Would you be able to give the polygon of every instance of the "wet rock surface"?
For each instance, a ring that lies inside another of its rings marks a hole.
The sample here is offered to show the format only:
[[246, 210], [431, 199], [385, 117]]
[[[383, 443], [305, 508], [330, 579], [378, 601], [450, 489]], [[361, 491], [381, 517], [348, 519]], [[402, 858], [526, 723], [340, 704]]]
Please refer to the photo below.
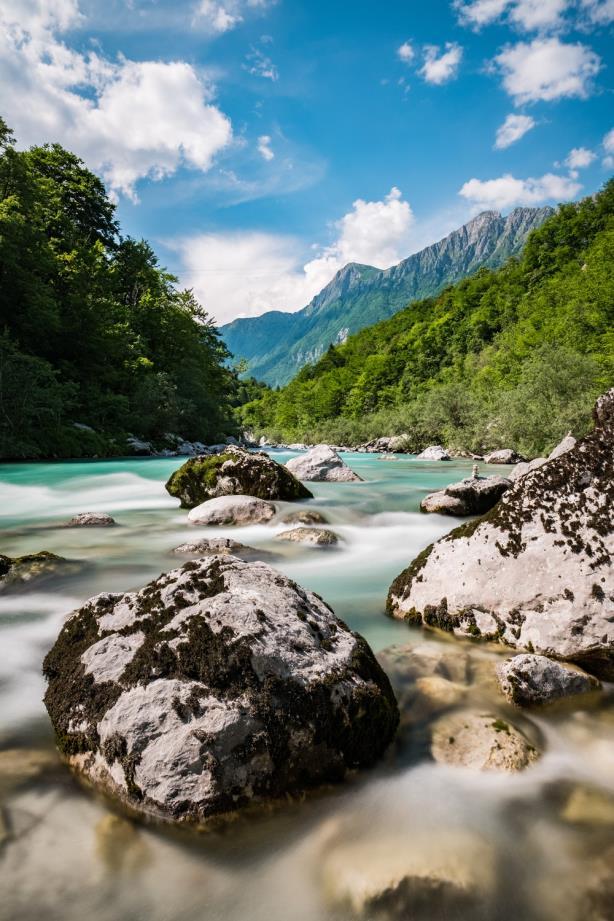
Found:
[[493, 508], [502, 496], [513, 485], [509, 479], [497, 475], [487, 477], [470, 477], [427, 496], [420, 504], [421, 511], [459, 516], [481, 515]]
[[372, 764], [392, 740], [399, 716], [390, 684], [364, 640], [345, 626], [322, 600], [263, 563], [246, 563], [232, 557], [216, 557], [189, 563], [159, 578], [137, 593], [97, 595], [69, 618], [43, 665], [48, 684], [45, 701], [61, 752], [74, 771], [139, 814], [166, 821], [194, 823], [317, 784], [341, 780], [348, 770]]
[[277, 512], [273, 503], [250, 496], [238, 495], [231, 495], [211, 499], [192, 509], [188, 514], [188, 519], [192, 524], [203, 525], [239, 525], [269, 522]]
[[286, 463], [287, 469], [301, 481], [348, 482], [362, 481], [361, 477], [352, 470], [332, 447], [327, 445], [317, 445], [304, 455], [290, 460]]
[[323, 525], [328, 523], [327, 518], [320, 512], [314, 509], [305, 508], [291, 511], [281, 516], [280, 520], [284, 523], [289, 524], [318, 525]]
[[116, 525], [116, 521], [109, 514], [102, 512], [84, 512], [74, 516], [66, 523], [66, 527], [110, 527]]
[[281, 532], [276, 535], [277, 539], [314, 546], [323, 547], [329, 547], [337, 545], [339, 541], [338, 535], [328, 529], [313, 527], [299, 527]]
[[85, 564], [76, 560], [69, 560], [47, 551], [42, 551], [37, 553], [29, 554], [14, 558], [0, 555], [0, 591], [17, 591], [25, 589], [32, 585], [37, 586], [52, 578], [78, 575], [84, 568]]
[[545, 705], [566, 698], [599, 691], [602, 685], [596, 678], [582, 671], [540, 655], [528, 654], [520, 654], [497, 666], [497, 675], [501, 690], [510, 702], [522, 707], [527, 707]]
[[516, 648], [576, 663], [599, 678], [614, 679], [614, 523], [612, 513], [614, 501], [614, 389], [599, 399], [594, 410], [595, 429], [571, 449], [518, 480], [487, 515], [457, 529], [427, 548], [391, 585], [387, 609], [394, 616], [468, 637], [491, 639]]
[[181, 556], [202, 557], [217, 555], [234, 556], [244, 560], [267, 559], [275, 555], [268, 551], [249, 546], [230, 538], [202, 538], [204, 539], [185, 543], [173, 549], [173, 553]]
[[253, 453], [237, 446], [229, 445], [223, 447], [219, 453], [191, 458], [172, 474], [166, 485], [167, 492], [179, 499], [183, 508], [193, 508], [210, 499], [232, 495], [247, 495], [266, 500], [290, 501], [312, 497], [310, 491], [283, 465], [278, 463], [263, 452]]
[[534, 745], [512, 724], [493, 713], [482, 713], [471, 710], [460, 710], [442, 716], [433, 726], [431, 752], [435, 762], [487, 771], [517, 772], [524, 769], [537, 760], [538, 753]]

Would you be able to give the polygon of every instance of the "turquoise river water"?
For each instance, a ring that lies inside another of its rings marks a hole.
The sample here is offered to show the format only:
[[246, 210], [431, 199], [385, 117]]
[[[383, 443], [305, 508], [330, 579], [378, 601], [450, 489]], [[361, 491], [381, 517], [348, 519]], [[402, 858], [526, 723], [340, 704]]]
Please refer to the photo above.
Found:
[[[186, 514], [164, 490], [164, 481], [183, 460], [174, 458], [0, 465], [0, 552], [12, 556], [45, 549], [87, 564], [79, 575], [17, 593], [0, 593], [0, 919], [61, 921], [341, 921], [359, 916], [365, 895], [409, 872], [415, 878], [440, 881], [409, 914], [364, 914], [360, 917], [402, 917], [440, 921], [551, 921], [607, 921], [614, 918], [614, 714], [610, 687], [599, 701], [530, 718], [514, 716], [496, 689], [492, 670], [506, 650], [464, 643], [409, 628], [384, 616], [388, 584], [424, 547], [456, 525], [454, 519], [419, 514], [421, 497], [469, 473], [470, 462], [427, 463], [406, 455], [385, 461], [373, 455], [350, 454], [344, 457], [366, 482], [355, 484], [312, 484], [315, 497], [309, 504], [321, 510], [342, 539], [341, 550], [323, 551], [275, 541], [282, 523], [236, 528], [203, 529], [188, 525]], [[134, 589], [179, 563], [172, 548], [210, 532], [275, 552], [274, 565], [304, 586], [317, 591], [352, 628], [362, 633], [377, 652], [393, 644], [410, 644], [432, 658], [441, 655], [469, 661], [468, 677], [456, 680], [459, 701], [522, 725], [543, 753], [534, 766], [518, 774], [485, 773], [434, 763], [426, 743], [433, 706], [413, 717], [416, 726], [377, 769], [349, 779], [347, 783], [207, 833], [174, 833], [133, 823], [76, 783], [57, 758], [44, 705], [41, 664], [67, 613], [98, 592]], [[111, 529], [65, 529], [61, 524], [80, 511], [110, 512], [119, 524]], [[445, 895], [447, 886], [479, 896], [470, 903]], [[272, 452], [276, 460], [285, 461], [291, 453]]]

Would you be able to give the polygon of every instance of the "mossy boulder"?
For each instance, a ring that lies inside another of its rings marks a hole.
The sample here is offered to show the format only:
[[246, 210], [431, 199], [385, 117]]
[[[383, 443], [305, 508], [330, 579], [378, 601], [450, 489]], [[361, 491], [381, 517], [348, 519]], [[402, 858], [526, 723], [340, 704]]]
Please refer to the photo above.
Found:
[[70, 576], [76, 575], [82, 571], [85, 566], [81, 561], [69, 560], [47, 551], [42, 551], [13, 558], [0, 554], [0, 590], [17, 590], [27, 588], [32, 583], [39, 583], [53, 577]]
[[247, 563], [232, 557], [217, 556], [184, 564], [134, 593], [99, 595], [71, 614], [43, 665], [48, 684], [45, 700], [61, 753], [75, 772], [141, 815], [175, 823], [196, 823], [318, 784], [341, 780], [348, 770], [373, 764], [392, 740], [399, 719], [392, 688], [365, 640], [348, 629], [321, 599], [263, 563]]
[[391, 585], [387, 608], [393, 616], [467, 637], [499, 641], [515, 648], [575, 663], [598, 677], [614, 681], [614, 407], [614, 388], [599, 399], [594, 410], [595, 427], [582, 441], [516, 481], [489, 513], [455, 530], [426, 549]]
[[312, 493], [285, 467], [262, 452], [253, 453], [235, 446], [227, 446], [219, 453], [191, 458], [172, 474], [166, 485], [167, 492], [179, 499], [183, 508], [193, 508], [210, 499], [228, 495], [246, 495], [267, 500], [292, 501], [312, 497]]

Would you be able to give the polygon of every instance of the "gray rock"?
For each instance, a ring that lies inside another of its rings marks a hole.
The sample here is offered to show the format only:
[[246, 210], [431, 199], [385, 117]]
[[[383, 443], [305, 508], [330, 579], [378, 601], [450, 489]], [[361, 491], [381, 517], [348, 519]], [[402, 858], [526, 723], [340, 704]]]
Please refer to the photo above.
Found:
[[42, 582], [52, 578], [67, 577], [79, 574], [84, 569], [84, 564], [77, 560], [69, 560], [47, 551], [43, 551], [32, 554], [27, 554], [14, 559], [0, 554], [0, 591], [18, 591], [30, 587], [33, 583], [37, 586]]
[[231, 495], [247, 495], [266, 500], [292, 501], [298, 499], [312, 498], [312, 493], [283, 466], [262, 452], [254, 453], [230, 444], [216, 454], [191, 458], [172, 474], [166, 484], [167, 492], [180, 500], [182, 507], [193, 508], [209, 499]]
[[542, 466], [548, 462], [548, 458], [539, 457], [527, 462], [525, 461], [517, 463], [509, 473], [508, 478], [513, 482], [525, 475]]
[[103, 512], [84, 512], [74, 516], [66, 523], [66, 527], [110, 527], [116, 525], [116, 521], [108, 514]]
[[276, 512], [275, 504], [251, 496], [239, 495], [229, 495], [207, 500], [191, 510], [188, 514], [188, 519], [192, 524], [209, 525], [240, 525], [266, 522], [271, 520]]
[[471, 710], [461, 710], [449, 713], [439, 718], [432, 728], [431, 752], [435, 761], [456, 766], [472, 768], [476, 770], [514, 772], [522, 770], [537, 760], [538, 753], [534, 745], [515, 726], [491, 713], [482, 713]]
[[185, 543], [172, 550], [176, 555], [203, 557], [221, 554], [227, 556], [232, 555], [244, 560], [249, 560], [270, 558], [274, 555], [267, 551], [248, 546], [230, 538], [205, 538], [197, 541]]
[[421, 453], [417, 455], [417, 459], [431, 461], [450, 461], [450, 454], [440, 445], [426, 447]]
[[286, 464], [287, 469], [300, 480], [305, 481], [348, 482], [361, 481], [361, 477], [353, 471], [343, 460], [334, 449], [327, 445], [320, 444], [314, 447], [305, 455], [289, 460]]
[[561, 660], [574, 662], [601, 678], [614, 680], [614, 516], [614, 389], [599, 399], [595, 408], [595, 429], [573, 448], [518, 480], [487, 516], [458, 528], [426, 549], [392, 584], [387, 601], [390, 614], [410, 621], [448, 630], [459, 636], [480, 637]]
[[484, 460], [486, 464], [492, 464], [513, 465], [527, 460], [512, 449], [500, 449], [485, 455]]
[[153, 448], [151, 444], [132, 435], [131, 435], [126, 439], [126, 443], [130, 451], [130, 453], [139, 456], [150, 456], [154, 454]]
[[280, 518], [283, 523], [293, 524], [295, 523], [307, 525], [313, 525], [328, 524], [327, 520], [325, 516], [317, 510], [308, 508], [304, 508], [291, 511]]
[[388, 680], [364, 640], [346, 627], [323, 601], [267, 565], [219, 556], [189, 563], [160, 577], [137, 593], [98, 595], [69, 617], [43, 665], [48, 684], [45, 700], [61, 752], [72, 769], [140, 814], [172, 822], [200, 823], [209, 818], [317, 784], [341, 779], [348, 769], [372, 764], [392, 740], [399, 716]]
[[580, 670], [552, 660], [545, 656], [532, 654], [520, 654], [497, 666], [497, 675], [502, 693], [513, 703], [522, 707], [548, 704], [561, 699], [597, 691], [601, 688], [601, 683], [595, 678]]
[[410, 436], [406, 432], [400, 435], [392, 436], [389, 441], [388, 450], [395, 453], [408, 453], [410, 449]]
[[560, 457], [565, 453], [574, 448], [577, 442], [570, 431], [554, 449], [553, 449], [548, 458], [550, 460]]
[[510, 480], [500, 476], [491, 476], [487, 477], [473, 477], [462, 480], [426, 497], [421, 503], [420, 507], [422, 511], [461, 516], [484, 514], [496, 505], [500, 498], [512, 485]]
[[314, 527], [299, 527], [289, 530], [283, 531], [276, 535], [277, 539], [282, 540], [316, 546], [333, 546], [338, 544], [339, 540], [338, 536], [333, 532], [327, 529]]

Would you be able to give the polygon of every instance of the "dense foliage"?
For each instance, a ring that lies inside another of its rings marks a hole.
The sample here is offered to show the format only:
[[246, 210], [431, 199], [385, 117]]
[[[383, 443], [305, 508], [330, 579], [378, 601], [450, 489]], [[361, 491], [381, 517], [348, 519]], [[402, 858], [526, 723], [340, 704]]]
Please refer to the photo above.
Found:
[[236, 375], [224, 365], [228, 355], [210, 320], [190, 292], [177, 290], [174, 278], [162, 269], [148, 243], [120, 237], [113, 206], [102, 184], [77, 157], [57, 145], [33, 148], [21, 153], [15, 149], [11, 132], [0, 118], [0, 458], [81, 456], [125, 452], [127, 433], [161, 442], [169, 431], [188, 439], [216, 440], [233, 429], [231, 403], [238, 401]]
[[478, 451], [506, 445], [532, 456], [548, 450], [569, 430], [580, 435], [588, 426], [594, 397], [614, 383], [614, 183], [612, 179], [598, 195], [576, 204], [565, 204], [539, 229], [532, 233], [521, 257], [494, 271], [483, 269], [436, 297], [413, 303], [388, 320], [357, 333], [343, 345], [331, 348], [316, 365], [305, 367], [285, 389], [269, 392], [242, 407], [242, 422], [256, 432], [289, 441], [324, 441], [353, 444], [380, 435], [407, 432], [414, 450], [439, 441], [452, 448]]

